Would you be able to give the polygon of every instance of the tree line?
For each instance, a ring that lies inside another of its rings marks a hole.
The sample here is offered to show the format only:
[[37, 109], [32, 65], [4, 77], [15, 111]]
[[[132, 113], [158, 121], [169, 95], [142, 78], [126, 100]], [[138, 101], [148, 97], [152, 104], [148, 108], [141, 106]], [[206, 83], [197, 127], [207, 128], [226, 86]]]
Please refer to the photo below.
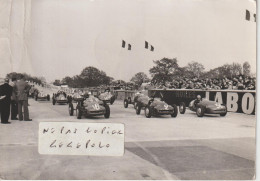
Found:
[[116, 80], [112, 77], [109, 76], [103, 71], [91, 66], [84, 68], [80, 74], [72, 77], [67, 76], [60, 80], [55, 80], [53, 84], [58, 86], [64, 84], [74, 88], [94, 87], [99, 86], [107, 86], [127, 85], [131, 84], [136, 88], [141, 87], [142, 83], [146, 83], [150, 82], [155, 85], [158, 84], [163, 85], [176, 79], [188, 78], [191, 79], [195, 77], [204, 79], [207, 78], [232, 78], [239, 75], [250, 76], [251, 74], [251, 67], [248, 62], [244, 62], [242, 65], [238, 63], [225, 64], [216, 68], [212, 69], [208, 71], [205, 71], [205, 67], [201, 63], [193, 61], [182, 67], [180, 67], [176, 58], [162, 58], [161, 60], [157, 60], [153, 61], [154, 65], [149, 71], [151, 78], [147, 77], [149, 76], [143, 72], [139, 72], [134, 75], [130, 80], [130, 82], [126, 82], [122, 80]]
[[12, 78], [20, 79], [22, 75], [24, 76], [25, 80], [36, 83], [40, 85], [42, 85], [46, 84], [46, 79], [44, 77], [40, 77], [32, 76], [26, 73], [22, 73], [12, 72], [10, 74], [9, 72], [6, 76], [7, 79], [8, 77], [11, 81]]

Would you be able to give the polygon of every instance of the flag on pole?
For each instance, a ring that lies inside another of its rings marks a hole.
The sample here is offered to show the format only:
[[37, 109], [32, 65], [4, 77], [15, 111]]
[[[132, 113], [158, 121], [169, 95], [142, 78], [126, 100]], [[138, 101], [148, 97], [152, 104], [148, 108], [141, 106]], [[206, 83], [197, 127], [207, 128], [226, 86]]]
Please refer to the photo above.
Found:
[[246, 12], [246, 20], [250, 21], [250, 13], [247, 9]]
[[146, 49], [150, 49], [150, 51], [154, 51], [154, 47], [151, 45], [146, 41], [145, 42], [145, 47]]
[[122, 40], [122, 47], [125, 48], [126, 43], [124, 42], [126, 41]]
[[128, 50], [131, 50], [131, 44], [128, 44]]
[[148, 43], [149, 42], [145, 41], [145, 48], [148, 49]]

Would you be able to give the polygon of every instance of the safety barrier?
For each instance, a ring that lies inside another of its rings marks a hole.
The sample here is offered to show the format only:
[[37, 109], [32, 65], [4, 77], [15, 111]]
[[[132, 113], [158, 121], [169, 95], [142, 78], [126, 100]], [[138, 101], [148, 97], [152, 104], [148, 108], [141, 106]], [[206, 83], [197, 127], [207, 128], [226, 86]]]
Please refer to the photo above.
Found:
[[213, 100], [219, 102], [220, 104], [224, 104], [227, 106], [227, 110], [231, 112], [236, 112], [248, 114], [255, 114], [256, 100], [256, 91], [254, 90], [201, 90], [181, 89], [153, 89], [148, 91], [148, 95], [151, 97], [159, 97], [169, 104], [175, 104], [179, 106], [180, 102], [184, 102], [187, 106], [189, 105], [190, 101], [194, 100], [197, 96], [197, 95], [201, 95], [202, 98], [205, 98], [209, 100]]

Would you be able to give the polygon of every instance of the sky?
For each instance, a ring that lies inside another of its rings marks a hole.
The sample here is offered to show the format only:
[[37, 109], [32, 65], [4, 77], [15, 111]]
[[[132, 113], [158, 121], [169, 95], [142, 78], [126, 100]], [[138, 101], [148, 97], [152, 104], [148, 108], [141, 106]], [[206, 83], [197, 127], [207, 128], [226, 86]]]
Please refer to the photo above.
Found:
[[[251, 0], [132, 0], [33, 0], [32, 4], [31, 39], [31, 54], [32, 66], [34, 70], [33, 75], [44, 76], [49, 81], [79, 74], [86, 66], [93, 66], [105, 71], [108, 75], [118, 79], [129, 81], [133, 75], [139, 72], [149, 73], [149, 69], [154, 65], [153, 60], [159, 60], [164, 57], [177, 59], [180, 66], [185, 66], [188, 62], [195, 61], [204, 64], [206, 71], [228, 63], [236, 62], [241, 63], [247, 61], [251, 64], [252, 72], [256, 72], [256, 24], [251, 16], [251, 21], [245, 21], [245, 10], [248, 9], [252, 14], [256, 12], [256, 2]], [[121, 47], [122, 39], [133, 46], [131, 52]], [[151, 52], [143, 47], [146, 40], [155, 47], [155, 51]]]

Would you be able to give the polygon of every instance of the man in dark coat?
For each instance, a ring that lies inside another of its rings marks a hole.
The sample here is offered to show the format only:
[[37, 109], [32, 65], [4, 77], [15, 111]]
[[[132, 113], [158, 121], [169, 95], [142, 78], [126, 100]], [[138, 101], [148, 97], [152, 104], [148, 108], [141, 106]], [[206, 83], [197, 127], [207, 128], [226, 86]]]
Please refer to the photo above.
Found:
[[2, 99], [0, 101], [0, 105], [1, 123], [4, 124], [11, 124], [8, 121], [10, 114], [10, 108], [12, 92], [13, 89], [12, 86], [9, 85], [9, 80], [7, 77], [4, 81], [4, 84], [0, 86], [0, 96], [2, 96]]

